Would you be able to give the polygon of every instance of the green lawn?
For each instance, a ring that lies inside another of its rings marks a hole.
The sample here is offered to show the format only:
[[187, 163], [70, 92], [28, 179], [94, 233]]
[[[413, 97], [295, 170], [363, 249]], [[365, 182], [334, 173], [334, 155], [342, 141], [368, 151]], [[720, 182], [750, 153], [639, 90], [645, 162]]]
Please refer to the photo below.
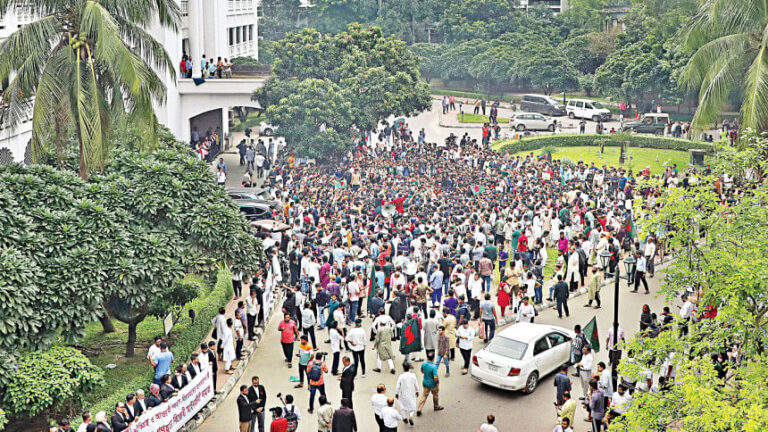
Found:
[[[624, 166], [636, 172], [649, 166], [652, 173], [659, 173], [663, 171], [665, 162], [668, 166], [676, 163], [679, 169], [687, 167], [690, 159], [689, 152], [643, 148], [629, 148], [629, 154], [633, 159], [625, 162]], [[552, 155], [554, 159], [567, 158], [574, 162], [582, 161], [589, 165], [593, 162], [597, 165], [619, 166], [620, 147], [605, 147], [603, 155], [599, 156], [599, 146], [581, 146], [579, 147], [558, 147]], [[538, 155], [542, 154], [543, 150], [535, 150], [533, 154]], [[527, 151], [516, 154], [522, 156], [532, 153]]]
[[[463, 118], [461, 113], [457, 113], [456, 116], [459, 123], [489, 123], [489, 116], [485, 115], [478, 115], [470, 113], [463, 113]], [[500, 117], [497, 119], [499, 124], [509, 124], [509, 118]]]
[[239, 117], [234, 115], [234, 126], [230, 128], [230, 132], [243, 132], [247, 126], [252, 128], [259, 125], [263, 121], [266, 119], [262, 116], [259, 116], [259, 112], [253, 111], [248, 113], [247, 117], [245, 122], [240, 122]]

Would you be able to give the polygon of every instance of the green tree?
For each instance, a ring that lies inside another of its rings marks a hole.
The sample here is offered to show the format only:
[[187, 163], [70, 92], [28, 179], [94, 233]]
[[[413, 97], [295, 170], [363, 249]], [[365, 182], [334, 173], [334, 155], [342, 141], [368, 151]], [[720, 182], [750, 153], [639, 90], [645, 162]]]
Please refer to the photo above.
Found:
[[[419, 72], [419, 59], [403, 42], [391, 37], [385, 37], [378, 27], [364, 28], [357, 24], [351, 24], [346, 32], [333, 35], [322, 35], [313, 29], [306, 29], [289, 35], [275, 47], [274, 76], [263, 88], [256, 91], [253, 97], [266, 107], [267, 120], [279, 126], [286, 139], [300, 154], [323, 158], [327, 157], [351, 144], [353, 138], [362, 132], [373, 129], [382, 121], [393, 115], [412, 115], [427, 109], [431, 102], [427, 86]], [[327, 146], [328, 154], [322, 149]]]
[[446, 48], [446, 45], [427, 43], [418, 43], [410, 46], [410, 48], [419, 58], [419, 69], [422, 76], [429, 82], [431, 78], [440, 77], [444, 66], [442, 58]]
[[337, 33], [345, 31], [350, 23], [358, 23], [366, 25], [374, 23], [378, 14], [382, 7], [382, 0], [318, 0], [312, 3], [316, 6], [311, 10], [311, 26], [316, 27], [320, 32], [327, 33]]
[[282, 39], [288, 32], [293, 31], [298, 27], [301, 8], [301, 2], [298, 0], [261, 0], [259, 6], [262, 11], [262, 17], [259, 18], [259, 35], [264, 37], [268, 41], [276, 41]]
[[[140, 117], [147, 124], [156, 125], [152, 102], [164, 102], [166, 89], [157, 73], [168, 73], [175, 79], [175, 69], [164, 48], [145, 29], [155, 18], [164, 26], [178, 31], [180, 11], [174, 0], [138, 0], [127, 2], [115, 0], [45, 0], [35, 3], [43, 13], [40, 18], [18, 29], [0, 45], [0, 81], [11, 79], [2, 94], [3, 110], [2, 123], [14, 126], [27, 115], [33, 101], [28, 97], [34, 94], [32, 145], [36, 156], [44, 140], [60, 138], [67, 133], [66, 125], [71, 124], [78, 142], [80, 176], [85, 179], [90, 171], [102, 169], [109, 154], [110, 130], [114, 115], [127, 113]], [[0, 0], [0, 12], [10, 10], [16, 2], [9, 0]]]
[[[670, 303], [688, 289], [698, 298], [698, 316], [708, 307], [717, 307], [717, 317], [688, 323], [689, 333], [684, 336], [677, 328], [684, 323], [677, 322], [654, 338], [639, 336], [628, 342], [626, 350], [633, 353], [633, 361], [621, 361], [620, 372], [631, 381], [642, 376], [641, 366], [647, 365], [658, 374], [662, 361], [672, 357], [676, 371], [676, 377], [669, 390], [658, 393], [635, 392], [632, 406], [621, 421], [611, 425], [611, 431], [655, 431], [669, 428], [682, 431], [754, 431], [764, 429], [768, 416], [768, 396], [762, 389], [768, 380], [768, 359], [765, 348], [768, 325], [768, 223], [768, 193], [762, 188], [747, 188], [737, 201], [725, 203], [714, 189], [714, 177], [703, 177], [697, 186], [686, 189], [663, 189], [659, 211], [646, 216], [643, 232], [674, 231], [670, 246], [682, 251], [665, 270], [664, 284], [660, 287], [660, 294]], [[736, 361], [728, 362], [726, 378], [718, 378], [712, 356], [733, 349]], [[718, 174], [731, 167], [716, 160], [713, 167]], [[759, 161], [764, 164], [764, 158], [745, 155], [741, 162]], [[765, 138], [759, 138], [761, 148], [766, 148]]]
[[570, 59], [576, 69], [583, 74], [594, 74], [598, 67], [602, 65], [615, 48], [615, 40], [616, 36], [614, 33], [599, 32], [595, 33], [591, 33], [569, 38], [560, 45], [560, 49], [568, 59]]
[[79, 402], [85, 393], [104, 383], [102, 370], [91, 364], [87, 357], [74, 348], [64, 347], [54, 347], [44, 351], [32, 351], [22, 356], [16, 369], [5, 388], [0, 404], [8, 415], [19, 417], [26, 425], [22, 429], [29, 428], [30, 424], [39, 423], [39, 418], [48, 418], [40, 414], [46, 412], [67, 411], [71, 408], [79, 408]]
[[526, 81], [537, 88], [541, 88], [544, 93], [549, 95], [556, 89], [563, 91], [578, 88], [578, 73], [569, 60], [560, 51], [553, 47], [535, 44], [527, 46], [529, 50], [537, 50], [537, 56], [521, 56], [516, 66], [509, 73], [518, 80]]
[[699, 90], [699, 106], [694, 117], [694, 126], [702, 128], [716, 121], [731, 92], [742, 91], [740, 113], [741, 127], [764, 131], [768, 129], [768, 40], [764, 36], [768, 31], [768, 5], [765, 1], [751, 0], [738, 1], [714, 0], [704, 4], [696, 16], [685, 29], [683, 38], [686, 47], [694, 52], [683, 74], [683, 81], [691, 88]]

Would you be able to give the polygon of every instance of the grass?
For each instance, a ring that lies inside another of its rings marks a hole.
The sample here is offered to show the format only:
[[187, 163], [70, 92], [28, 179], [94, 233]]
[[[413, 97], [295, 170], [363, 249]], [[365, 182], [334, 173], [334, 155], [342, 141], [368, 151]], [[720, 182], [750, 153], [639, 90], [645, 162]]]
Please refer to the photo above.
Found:
[[[147, 374], [151, 368], [146, 357], [147, 351], [155, 336], [164, 334], [164, 328], [162, 319], [149, 316], [138, 324], [136, 342], [134, 350], [134, 357], [125, 357], [126, 342], [128, 337], [128, 325], [113, 319], [116, 332], [107, 334], [103, 333], [101, 324], [97, 321], [85, 325], [85, 336], [77, 345], [89, 358], [92, 363], [103, 370], [105, 382], [104, 386], [84, 395], [84, 406], [88, 407], [113, 394], [139, 376]], [[190, 325], [191, 321], [187, 314], [182, 314], [167, 337], [168, 342], [171, 347], [181, 331]], [[207, 296], [211, 288], [200, 279], [192, 276], [187, 276], [185, 280], [192, 280], [197, 281], [201, 296]], [[113, 368], [106, 368], [111, 364], [117, 365]]]
[[255, 111], [248, 112], [245, 122], [241, 122], [237, 116], [234, 117], [234, 126], [230, 127], [230, 131], [235, 132], [242, 132], [248, 127], [254, 128], [260, 124], [264, 120], [264, 116], [259, 116], [259, 113]]
[[[489, 116], [485, 115], [481, 115], [469, 113], [463, 113], [463, 119], [461, 113], [457, 113], [456, 116], [459, 123], [489, 123]], [[498, 117], [497, 119], [499, 124], [509, 124], [509, 118]]]
[[[666, 150], [646, 148], [629, 148], [629, 154], [632, 158], [631, 163], [628, 159], [623, 166], [629, 167], [631, 165], [634, 172], [649, 166], [652, 173], [661, 173], [664, 169], [664, 164], [670, 165], [677, 164], [678, 168], [688, 167], [690, 157], [688, 152], [673, 150]], [[557, 147], [552, 156], [555, 159], [567, 158], [575, 162], [582, 161], [587, 164], [595, 163], [597, 165], [619, 166], [620, 147], [604, 147], [604, 153], [600, 156], [598, 146], [581, 146], [579, 147]], [[544, 153], [541, 149], [533, 152], [536, 156]], [[527, 151], [516, 154], [522, 156], [532, 153]]]

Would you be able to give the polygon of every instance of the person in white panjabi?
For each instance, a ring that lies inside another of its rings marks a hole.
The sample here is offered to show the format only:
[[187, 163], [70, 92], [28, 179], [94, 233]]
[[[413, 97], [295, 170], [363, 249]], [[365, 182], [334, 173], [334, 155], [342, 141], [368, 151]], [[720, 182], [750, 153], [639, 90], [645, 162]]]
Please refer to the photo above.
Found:
[[410, 366], [407, 364], [403, 364], [404, 371], [398, 378], [395, 391], [396, 397], [399, 401], [400, 410], [403, 416], [403, 419], [406, 419], [410, 425], [413, 425], [413, 418], [418, 406], [418, 397], [419, 387], [418, 380], [415, 374], [410, 371]]
[[282, 270], [278, 256], [277, 249], [273, 253], [271, 261], [274, 279], [276, 284], [282, 282]]
[[231, 374], [235, 371], [231, 370], [232, 364], [236, 357], [233, 335], [233, 328], [234, 322], [230, 317], [226, 322], [227, 328], [220, 337], [221, 337], [223, 353], [223, 360], [225, 363], [225, 369], [226, 373]]

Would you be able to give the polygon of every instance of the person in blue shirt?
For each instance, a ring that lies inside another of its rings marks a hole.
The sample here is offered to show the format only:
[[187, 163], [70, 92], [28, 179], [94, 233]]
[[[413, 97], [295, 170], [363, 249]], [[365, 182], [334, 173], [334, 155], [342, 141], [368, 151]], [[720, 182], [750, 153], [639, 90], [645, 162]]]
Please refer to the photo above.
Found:
[[159, 385], [163, 384], [161, 378], [165, 375], [170, 375], [171, 367], [174, 360], [174, 356], [168, 349], [167, 342], [162, 342], [160, 346], [161, 352], [153, 358], [153, 364], [155, 368], [155, 377], [154, 382]]
[[438, 368], [434, 361], [434, 352], [427, 352], [427, 361], [421, 364], [421, 369], [423, 376], [423, 382], [422, 380], [423, 390], [422, 395], [419, 402], [417, 410], [417, 416], [421, 416], [422, 410], [429, 395], [432, 394], [433, 398], [434, 410], [439, 412], [445, 408], [439, 405], [439, 383]]

